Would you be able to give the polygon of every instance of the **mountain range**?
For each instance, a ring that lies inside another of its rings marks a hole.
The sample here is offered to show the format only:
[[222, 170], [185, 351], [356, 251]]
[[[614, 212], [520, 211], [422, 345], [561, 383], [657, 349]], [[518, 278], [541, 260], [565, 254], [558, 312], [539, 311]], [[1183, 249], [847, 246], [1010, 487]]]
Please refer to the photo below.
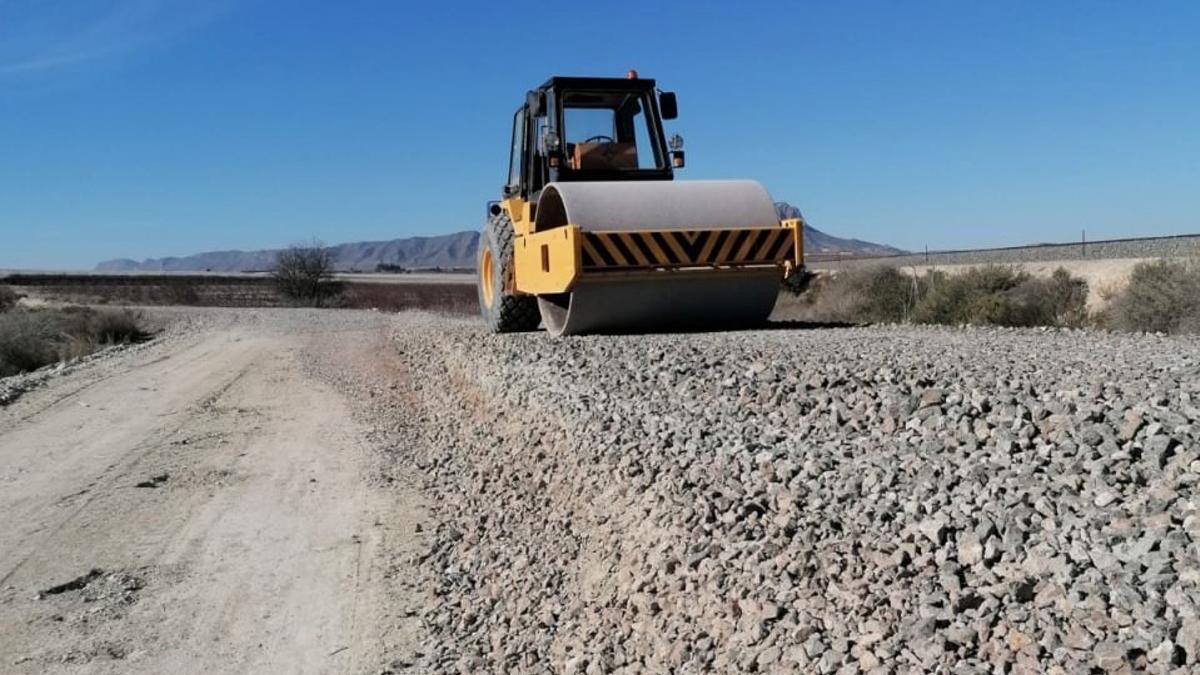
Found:
[[[445, 235], [401, 238], [385, 241], [344, 243], [329, 247], [337, 269], [345, 271], [373, 271], [381, 265], [412, 269], [469, 269], [474, 267], [479, 234], [475, 231], [463, 231]], [[117, 272], [144, 271], [198, 271], [231, 272], [268, 270], [273, 266], [278, 250], [263, 250], [253, 251], [227, 250], [200, 253], [181, 257], [152, 258], [143, 260], [121, 259], [103, 261], [96, 266], [96, 271]], [[807, 254], [888, 254], [903, 252], [890, 246], [830, 235], [808, 225], [805, 230], [805, 250]], [[785, 202], [777, 202], [776, 207], [781, 218], [796, 217], [800, 211]]]

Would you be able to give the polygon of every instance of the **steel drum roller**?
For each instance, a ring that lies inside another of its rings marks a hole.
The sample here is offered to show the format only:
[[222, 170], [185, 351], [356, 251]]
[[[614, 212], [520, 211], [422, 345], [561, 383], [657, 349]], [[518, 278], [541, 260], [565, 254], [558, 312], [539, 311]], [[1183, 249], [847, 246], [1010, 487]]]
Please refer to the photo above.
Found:
[[[538, 302], [544, 326], [553, 335], [602, 332], [640, 332], [666, 329], [747, 326], [763, 323], [770, 314], [778, 294], [782, 270], [776, 267], [714, 269], [710, 267], [623, 273], [582, 274], [569, 293], [539, 296]], [[667, 230], [727, 230], [768, 227], [779, 223], [774, 204], [766, 190], [755, 181], [676, 181], [551, 183], [541, 192], [534, 226], [537, 232], [569, 224], [588, 232]]]

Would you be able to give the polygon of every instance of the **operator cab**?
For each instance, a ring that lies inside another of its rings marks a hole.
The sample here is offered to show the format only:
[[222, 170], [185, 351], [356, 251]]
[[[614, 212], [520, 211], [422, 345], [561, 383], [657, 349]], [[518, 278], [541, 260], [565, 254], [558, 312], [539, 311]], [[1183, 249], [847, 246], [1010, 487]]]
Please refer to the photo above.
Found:
[[625, 78], [596, 78], [554, 77], [527, 95], [526, 102], [514, 115], [509, 177], [503, 192], [506, 196], [535, 201], [543, 186], [550, 182], [654, 180], [673, 180], [673, 169], [683, 167], [682, 139], [677, 136], [670, 138], [670, 150], [662, 126], [662, 119], [674, 119], [677, 115], [675, 94], [657, 91], [654, 80], [638, 78], [634, 70]]

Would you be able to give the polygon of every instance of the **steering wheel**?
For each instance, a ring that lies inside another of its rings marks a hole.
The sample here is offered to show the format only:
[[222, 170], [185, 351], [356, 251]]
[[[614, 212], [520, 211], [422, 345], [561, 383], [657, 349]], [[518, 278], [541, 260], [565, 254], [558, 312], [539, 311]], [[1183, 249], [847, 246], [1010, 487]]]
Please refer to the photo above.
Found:
[[595, 135], [582, 142], [586, 143], [601, 142], [601, 141], [609, 143], [615, 143], [615, 139], [609, 136], [605, 135]]

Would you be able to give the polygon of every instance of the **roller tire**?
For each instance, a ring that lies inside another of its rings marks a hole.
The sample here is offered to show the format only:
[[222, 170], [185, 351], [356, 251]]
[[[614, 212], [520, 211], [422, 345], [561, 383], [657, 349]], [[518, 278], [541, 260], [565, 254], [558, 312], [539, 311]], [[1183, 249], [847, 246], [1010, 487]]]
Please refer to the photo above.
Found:
[[[480, 235], [477, 256], [477, 293], [483, 318], [490, 332], [499, 333], [526, 332], [536, 330], [540, 322], [540, 314], [536, 297], [528, 295], [513, 295], [505, 291], [505, 281], [513, 277], [513, 244], [514, 234], [511, 222], [504, 212], [498, 215], [490, 216]], [[489, 278], [484, 280], [484, 262], [486, 253], [490, 253], [492, 263]], [[484, 283], [490, 283], [490, 306], [488, 302], [488, 294]]]

